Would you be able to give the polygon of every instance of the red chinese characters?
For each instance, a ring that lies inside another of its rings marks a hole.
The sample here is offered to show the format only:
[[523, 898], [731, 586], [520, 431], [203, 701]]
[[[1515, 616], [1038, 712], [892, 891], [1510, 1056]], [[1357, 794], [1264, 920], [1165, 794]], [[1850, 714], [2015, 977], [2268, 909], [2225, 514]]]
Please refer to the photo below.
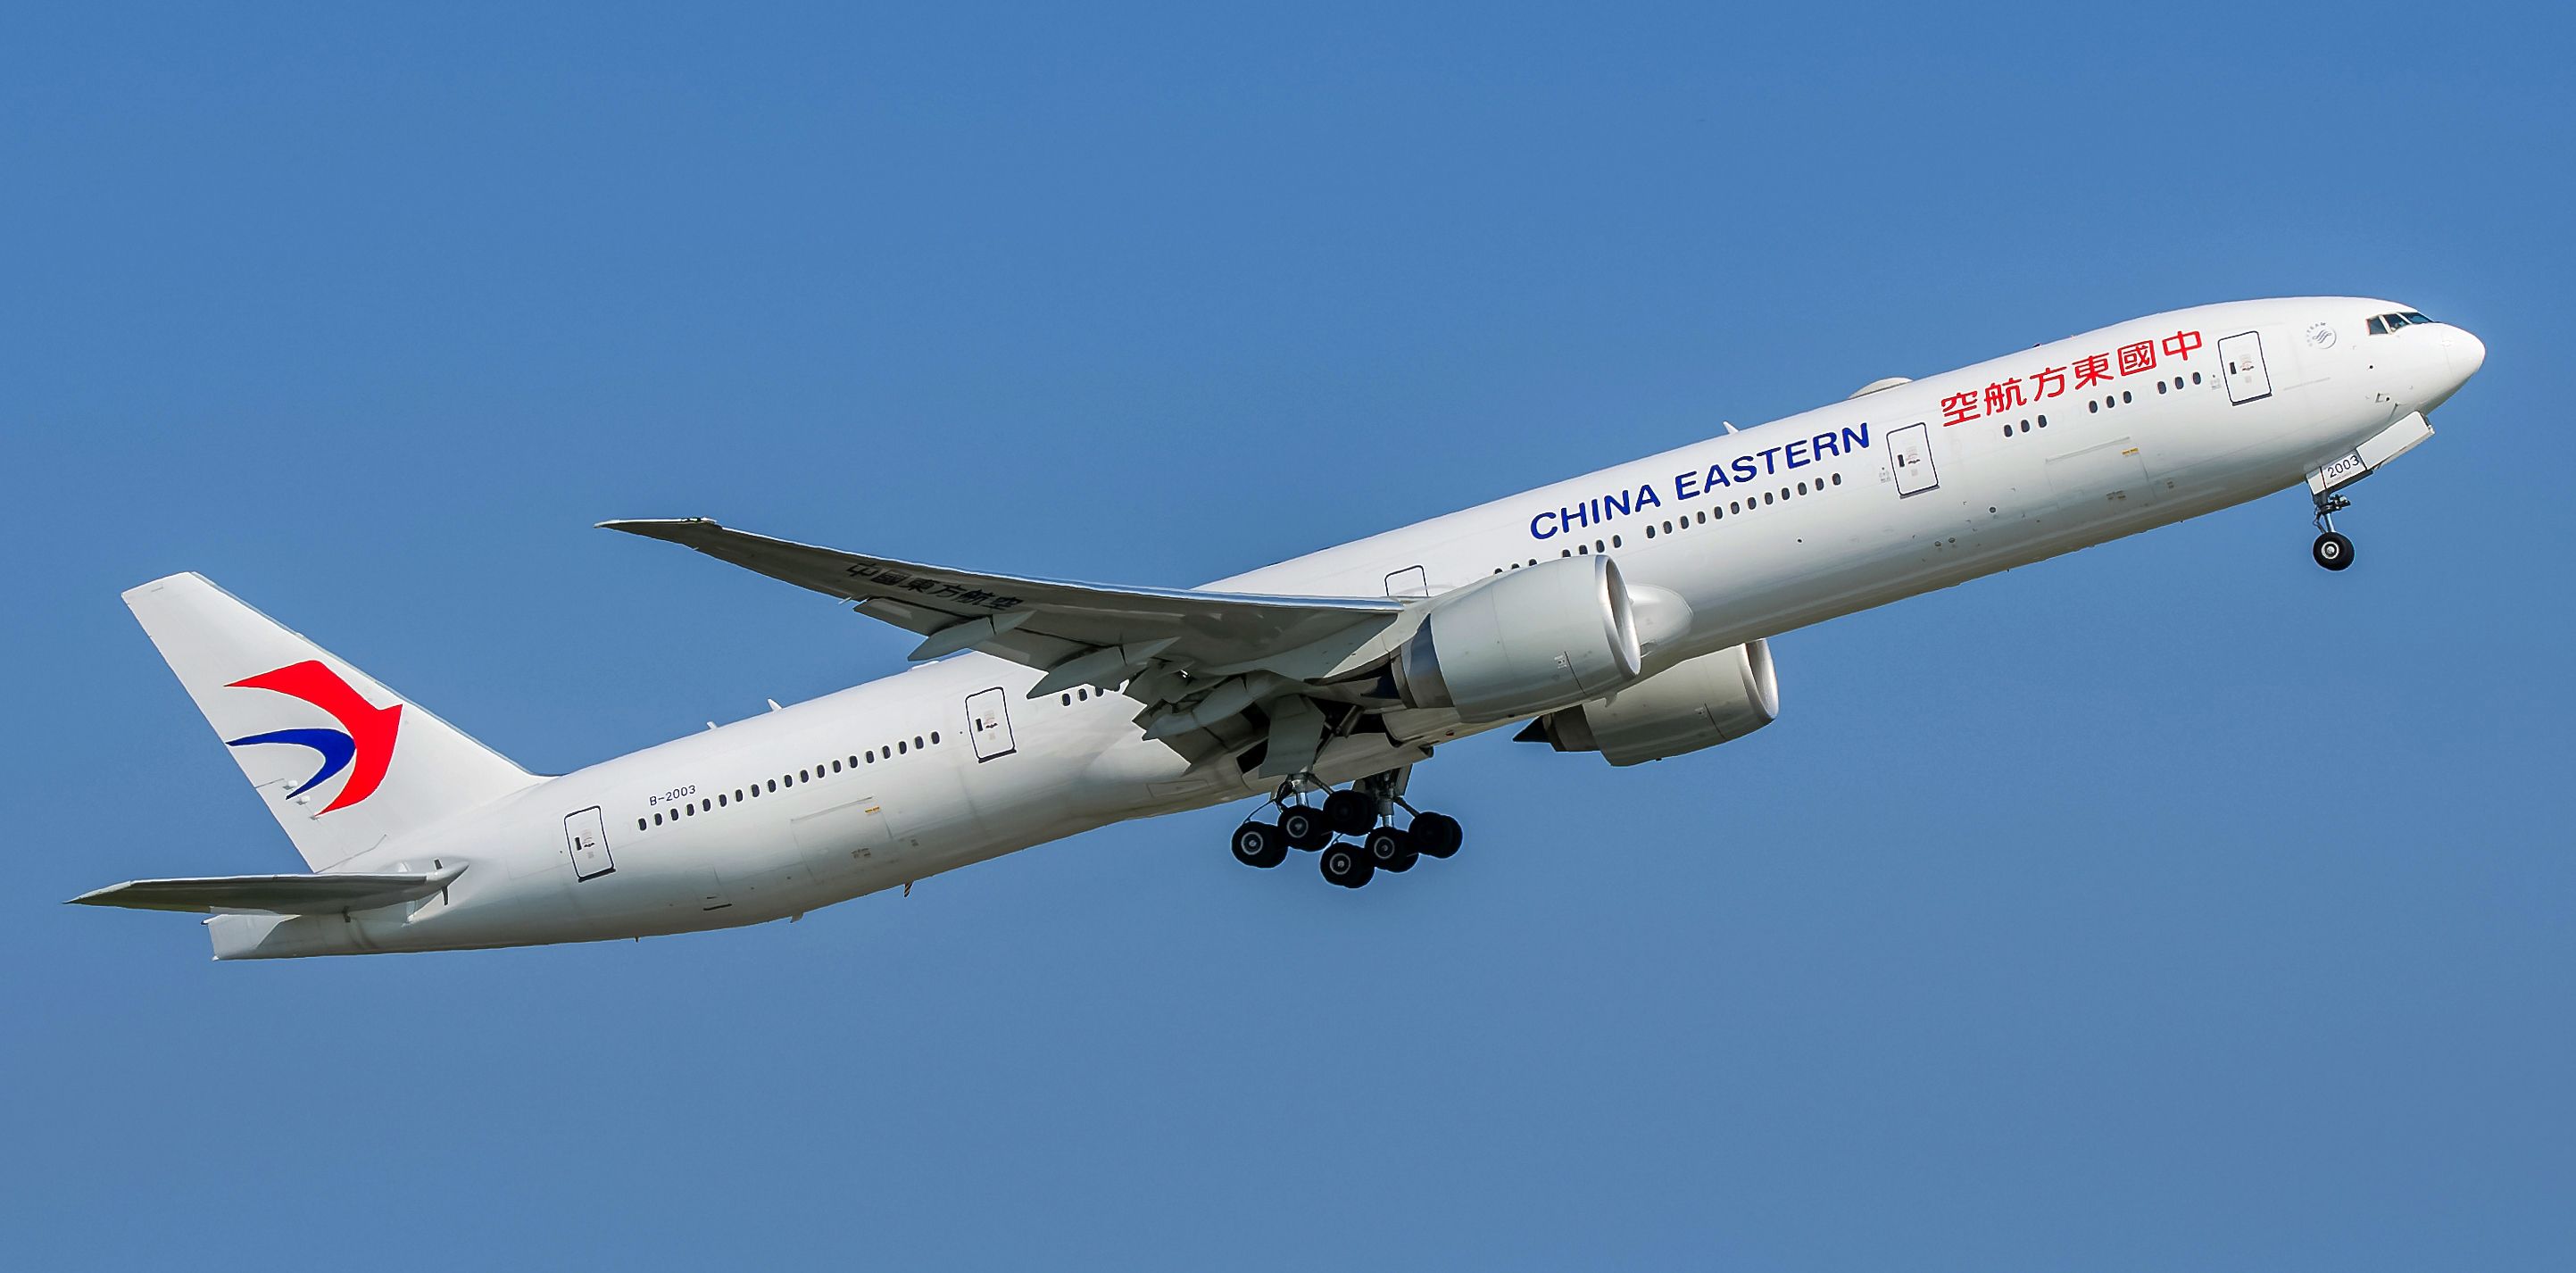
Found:
[[2016, 408], [2039, 405], [2047, 399], [2112, 381], [2116, 377], [2154, 372], [2161, 360], [2186, 361], [2205, 344], [2202, 331], [2190, 330], [2120, 345], [2115, 351], [2081, 357], [2066, 365], [2044, 367], [2031, 376], [1998, 379], [1980, 388], [1942, 396], [1941, 403], [1945, 426], [2005, 414]]

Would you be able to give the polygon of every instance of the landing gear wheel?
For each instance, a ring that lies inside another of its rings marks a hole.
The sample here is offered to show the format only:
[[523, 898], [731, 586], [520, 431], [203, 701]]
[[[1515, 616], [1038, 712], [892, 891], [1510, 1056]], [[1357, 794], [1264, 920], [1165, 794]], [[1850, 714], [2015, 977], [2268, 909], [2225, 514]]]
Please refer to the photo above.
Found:
[[1232, 851], [1237, 860], [1249, 866], [1266, 869], [1279, 865], [1287, 855], [1287, 844], [1279, 828], [1272, 824], [1248, 820], [1235, 830], [1232, 841]]
[[1357, 845], [1346, 843], [1333, 843], [1320, 855], [1319, 862], [1324, 878], [1333, 883], [1348, 888], [1357, 888], [1366, 884], [1374, 874], [1375, 868]]
[[1409, 829], [1413, 849], [1432, 857], [1445, 859], [1453, 855], [1462, 844], [1463, 834], [1459, 822], [1443, 814], [1425, 812], [1414, 816]]
[[1365, 834], [1378, 819], [1379, 805], [1374, 797], [1353, 789], [1331, 791], [1322, 806], [1324, 817], [1335, 833], [1357, 836]]
[[1332, 829], [1322, 812], [1310, 806], [1288, 806], [1281, 811], [1279, 826], [1282, 837], [1288, 846], [1305, 851], [1320, 849], [1332, 839]]
[[2352, 562], [2354, 550], [2352, 542], [2345, 536], [2337, 532], [2327, 531], [2317, 537], [2312, 548], [2312, 556], [2318, 565], [2330, 571], [2340, 571], [2346, 569]]
[[1381, 826], [1370, 831], [1362, 842], [1362, 852], [1377, 867], [1399, 873], [1409, 870], [1418, 858], [1410, 834], [1389, 826]]

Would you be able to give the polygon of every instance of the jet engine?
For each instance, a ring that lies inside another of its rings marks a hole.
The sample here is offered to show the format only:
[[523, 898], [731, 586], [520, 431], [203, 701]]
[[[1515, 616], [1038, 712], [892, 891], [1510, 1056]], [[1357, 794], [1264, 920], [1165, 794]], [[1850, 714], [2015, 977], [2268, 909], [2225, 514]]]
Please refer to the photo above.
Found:
[[1466, 723], [1497, 721], [1567, 707], [1618, 689], [1639, 676], [1644, 660], [1632, 598], [1615, 564], [1606, 556], [1586, 555], [1551, 560], [1496, 576], [1433, 601], [1420, 626], [1395, 657], [1392, 669], [1398, 695], [1409, 707], [1454, 709]]
[[1544, 741], [1560, 752], [1598, 751], [1614, 766], [1626, 766], [1683, 754], [1737, 739], [1774, 721], [1779, 707], [1775, 668], [1765, 640], [1757, 641], [1685, 660], [1616, 693], [1542, 716], [1516, 736], [1517, 741]]

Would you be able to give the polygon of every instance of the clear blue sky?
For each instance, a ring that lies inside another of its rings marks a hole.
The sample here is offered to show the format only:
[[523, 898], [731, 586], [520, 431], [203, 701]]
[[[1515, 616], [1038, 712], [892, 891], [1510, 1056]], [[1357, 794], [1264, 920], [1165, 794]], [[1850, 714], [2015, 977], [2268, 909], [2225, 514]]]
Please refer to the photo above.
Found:
[[[0, 926], [0, 1247], [15, 1267], [692, 1266], [749, 1258], [917, 1267], [2533, 1268], [2566, 1266], [2576, 1242], [2576, 869], [2570, 859], [2565, 434], [2575, 126], [2566, 9], [2406, 4], [2208, 10], [1713, 8], [916, 9], [16, 5], [0, 18], [0, 370], [13, 858]], [[218, 967], [188, 918], [64, 908], [60, 899], [124, 877], [294, 869], [296, 861], [116, 598], [160, 573], [200, 569], [534, 768], [560, 770], [897, 669], [909, 637], [697, 555], [589, 528], [600, 518], [692, 515], [890, 554], [1143, 584], [1189, 584], [1593, 467], [2120, 318], [2219, 298], [2380, 293], [2471, 327], [2493, 351], [2430, 445], [2355, 490], [2356, 569], [2317, 571], [2297, 494], [1781, 638], [1786, 718], [1743, 744], [1630, 772], [1489, 737], [1444, 752], [1415, 788], [1470, 828], [1461, 856], [1355, 893], [1229, 860], [1230, 809], [1109, 830], [776, 926], [637, 944]]]

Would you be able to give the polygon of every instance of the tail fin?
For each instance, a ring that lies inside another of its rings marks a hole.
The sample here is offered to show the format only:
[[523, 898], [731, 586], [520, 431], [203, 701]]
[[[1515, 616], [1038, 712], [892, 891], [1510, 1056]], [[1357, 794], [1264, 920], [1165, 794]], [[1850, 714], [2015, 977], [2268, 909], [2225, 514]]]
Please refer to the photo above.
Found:
[[438, 821], [534, 785], [538, 778], [194, 573], [182, 573], [126, 591], [124, 600], [311, 868], [318, 870], [346, 860], [392, 835]]

